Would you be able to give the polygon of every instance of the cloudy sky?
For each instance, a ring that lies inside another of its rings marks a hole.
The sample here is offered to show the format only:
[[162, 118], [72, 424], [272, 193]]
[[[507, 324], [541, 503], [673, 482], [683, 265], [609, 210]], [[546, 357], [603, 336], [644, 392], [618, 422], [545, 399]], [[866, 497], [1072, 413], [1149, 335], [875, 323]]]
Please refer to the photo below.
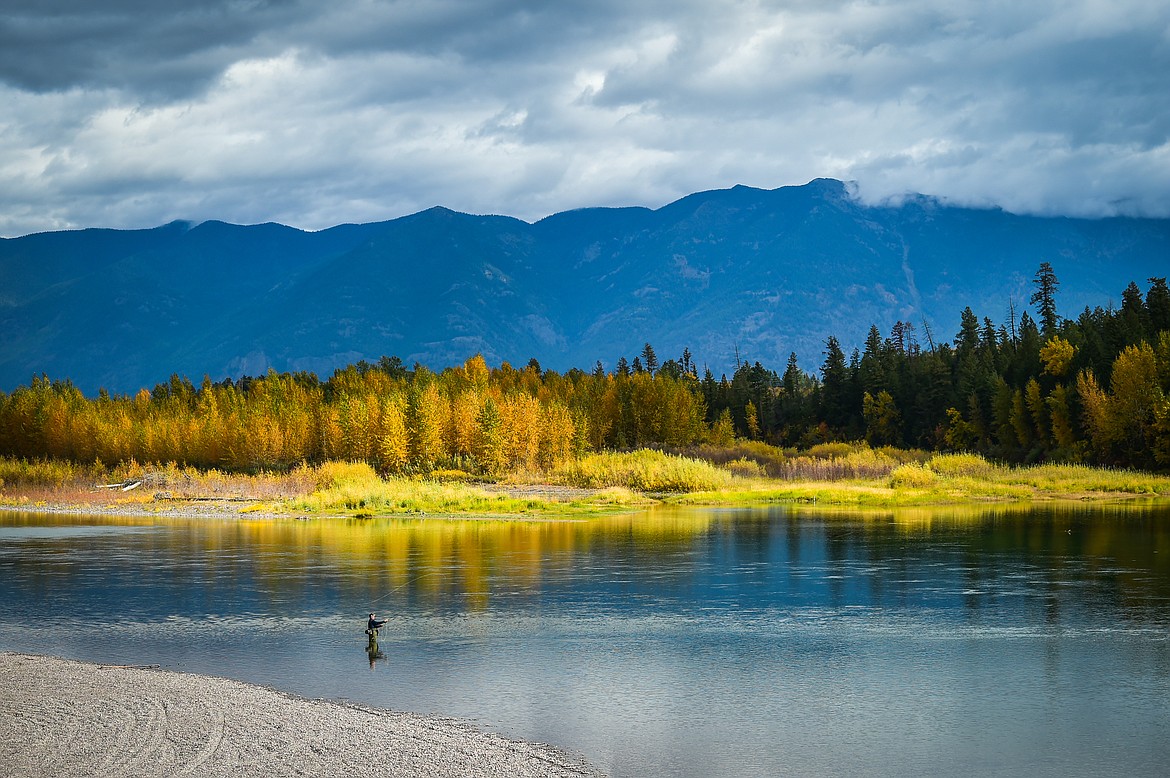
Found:
[[590, 205], [660, 205], [693, 191], [745, 184], [769, 189], [825, 176], [855, 181], [867, 201], [918, 191], [964, 204], [996, 204], [1022, 213], [1170, 215], [1170, 4], [1162, 0], [756, 0], [330, 0], [0, 0], [0, 235], [85, 226], [146, 227], [176, 219], [281, 222], [308, 229], [395, 217], [438, 204], [474, 213], [503, 213], [531, 220], [565, 209]]

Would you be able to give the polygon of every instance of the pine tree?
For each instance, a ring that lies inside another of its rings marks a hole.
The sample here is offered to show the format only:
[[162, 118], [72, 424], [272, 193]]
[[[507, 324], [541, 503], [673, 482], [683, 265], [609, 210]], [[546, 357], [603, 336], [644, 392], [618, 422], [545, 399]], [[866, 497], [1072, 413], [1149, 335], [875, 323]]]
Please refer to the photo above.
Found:
[[644, 365], [646, 372], [652, 376], [657, 372], [659, 365], [655, 352], [651, 344], [646, 342], [641, 353], [642, 363]]
[[1059, 282], [1049, 262], [1045, 261], [1041, 263], [1033, 282], [1036, 288], [1030, 299], [1031, 303], [1038, 306], [1037, 310], [1040, 316], [1042, 334], [1047, 337], [1056, 331], [1058, 323], [1055, 300], [1056, 291], [1059, 286]]
[[1151, 285], [1146, 296], [1145, 306], [1148, 313], [1150, 325], [1150, 331], [1152, 335], [1165, 331], [1170, 331], [1170, 289], [1167, 285], [1167, 277], [1152, 277], [1147, 280]]

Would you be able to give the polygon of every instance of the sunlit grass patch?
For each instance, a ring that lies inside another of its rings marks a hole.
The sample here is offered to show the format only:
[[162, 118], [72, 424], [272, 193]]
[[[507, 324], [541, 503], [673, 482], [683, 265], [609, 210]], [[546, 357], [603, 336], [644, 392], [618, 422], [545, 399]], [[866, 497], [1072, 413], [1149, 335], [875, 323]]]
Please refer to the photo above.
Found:
[[850, 507], [882, 507], [907, 504], [929, 504], [932, 500], [930, 493], [921, 491], [913, 493], [903, 490], [896, 490], [878, 482], [870, 481], [845, 482], [841, 481], [793, 482], [774, 480], [749, 482], [742, 488], [680, 495], [669, 498], [669, 503], [681, 505], [716, 505], [799, 504]]
[[912, 462], [919, 463], [924, 462], [928, 455], [920, 450], [906, 450], [887, 448], [873, 449], [863, 442], [849, 444], [839, 443], [815, 445], [805, 453], [791, 457], [785, 464], [781, 474], [784, 479], [792, 481], [835, 481], [865, 479], [883, 479], [889, 476], [901, 465]]
[[575, 507], [600, 508], [614, 508], [644, 506], [653, 504], [657, 501], [648, 498], [624, 487], [608, 487], [597, 491], [589, 495], [570, 500], [568, 504]]
[[926, 463], [930, 470], [941, 476], [954, 477], [966, 476], [976, 478], [990, 478], [1001, 468], [977, 454], [967, 453], [950, 453], [948, 454], [938, 454], [931, 457]]
[[362, 512], [377, 515], [389, 514], [482, 515], [537, 515], [580, 512], [594, 512], [608, 507], [631, 504], [633, 500], [623, 493], [602, 493], [586, 500], [566, 501], [525, 496], [515, 497], [462, 482], [406, 477], [381, 478], [365, 463], [331, 463], [318, 480], [321, 486], [310, 494], [295, 498], [286, 503], [287, 509], [311, 513]]
[[1138, 471], [1091, 467], [1077, 464], [1046, 464], [1015, 468], [1006, 471], [1001, 478], [1005, 483], [1022, 484], [1047, 492], [1057, 492], [1069, 494], [1082, 493], [1109, 493], [1143, 495], [1170, 495], [1170, 476], [1149, 473]]
[[895, 468], [891, 473], [889, 479], [890, 487], [896, 489], [929, 489], [935, 486], [938, 480], [938, 475], [927, 466], [917, 463], [905, 463]]
[[0, 456], [0, 486], [19, 487], [61, 487], [91, 478], [94, 469], [92, 466], [83, 466], [63, 460], [33, 459], [16, 459]]
[[734, 475], [741, 478], [761, 478], [766, 477], [767, 473], [764, 467], [758, 462], [754, 460], [744, 457], [722, 464], [723, 468]]
[[585, 488], [621, 487], [649, 493], [706, 491], [731, 487], [734, 481], [731, 473], [708, 462], [646, 449], [631, 452], [594, 454], [569, 463], [557, 471], [557, 476], [566, 483]]

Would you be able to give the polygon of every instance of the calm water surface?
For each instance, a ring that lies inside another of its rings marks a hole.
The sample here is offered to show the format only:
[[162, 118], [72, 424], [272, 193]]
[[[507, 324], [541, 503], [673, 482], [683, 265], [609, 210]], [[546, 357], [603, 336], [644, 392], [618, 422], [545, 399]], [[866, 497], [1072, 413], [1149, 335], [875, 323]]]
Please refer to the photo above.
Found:
[[[228, 676], [314, 697], [344, 698], [380, 706], [463, 717], [512, 736], [548, 742], [581, 753], [614, 776], [931, 775], [1165, 775], [1170, 748], [1170, 507], [924, 510], [863, 514], [768, 511], [671, 511], [567, 523], [298, 520], [217, 521], [58, 517], [0, 512], [0, 648]], [[370, 609], [391, 618], [372, 660], [363, 630]]]

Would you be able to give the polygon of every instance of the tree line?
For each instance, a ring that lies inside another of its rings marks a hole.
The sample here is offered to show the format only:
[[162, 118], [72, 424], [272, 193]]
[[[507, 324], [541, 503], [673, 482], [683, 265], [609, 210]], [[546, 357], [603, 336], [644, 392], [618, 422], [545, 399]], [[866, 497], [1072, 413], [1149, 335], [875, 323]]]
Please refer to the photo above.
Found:
[[1067, 461], [1153, 469], [1170, 467], [1170, 290], [1164, 277], [1149, 278], [1146, 294], [1132, 281], [1121, 294], [1121, 307], [1087, 308], [1073, 319], [1057, 315], [1058, 278], [1047, 261], [1037, 270], [1031, 302], [1039, 318], [1009, 302], [1007, 321], [998, 324], [965, 308], [960, 315], [960, 329], [951, 342], [937, 342], [925, 324], [921, 333], [909, 322], [896, 322], [887, 337], [871, 326], [862, 348], [847, 356], [835, 336], [828, 338], [818, 379], [803, 374], [792, 355], [782, 376], [757, 364], [739, 366], [730, 382], [703, 378], [703, 394], [712, 411], [728, 410], [741, 434], [759, 428], [761, 438], [782, 445], [807, 446], [821, 441], [866, 438], [871, 444], [975, 452], [1006, 462]]
[[535, 358], [521, 369], [505, 363], [491, 369], [480, 355], [437, 373], [417, 364], [410, 370], [396, 356], [350, 365], [323, 381], [311, 373], [275, 373], [196, 385], [180, 376], [136, 394], [86, 398], [71, 382], [38, 377], [10, 394], [0, 393], [0, 454], [25, 458], [52, 457], [112, 464], [132, 459], [235, 470], [277, 469], [329, 459], [363, 460], [388, 473], [454, 469], [490, 475], [516, 469], [549, 470], [587, 452], [652, 447], [681, 450], [704, 444], [730, 447], [738, 438], [803, 448], [825, 441], [867, 439], [872, 445], [974, 451], [1008, 462], [1054, 460], [1170, 469], [1170, 295], [1165, 278], [1151, 278], [1145, 293], [1133, 282], [1123, 291], [1121, 308], [1087, 308], [1075, 318], [1060, 318], [1056, 307], [1059, 281], [1047, 262], [1034, 277], [1036, 319], [1009, 301], [1007, 321], [998, 324], [965, 308], [954, 340], [937, 342], [929, 328], [898, 321], [886, 336], [872, 326], [862, 347], [847, 355], [836, 337], [828, 338], [818, 374], [808, 374], [791, 354], [782, 373], [755, 362], [739, 364], [730, 379], [699, 368], [689, 350], [662, 363], [649, 343], [630, 361], [622, 356], [608, 372], [600, 361], [590, 370], [544, 371]]

